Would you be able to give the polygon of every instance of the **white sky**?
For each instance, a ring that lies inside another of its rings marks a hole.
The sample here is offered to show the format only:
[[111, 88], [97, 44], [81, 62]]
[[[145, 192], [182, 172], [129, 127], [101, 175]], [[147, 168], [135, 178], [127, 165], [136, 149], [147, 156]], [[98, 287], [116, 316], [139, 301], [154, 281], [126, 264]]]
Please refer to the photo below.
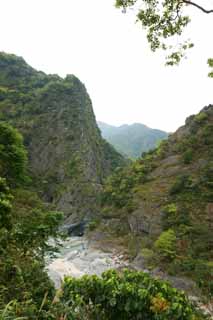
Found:
[[[146, 42], [145, 33], [135, 21], [134, 12], [124, 15], [121, 11], [114, 8], [114, 0], [0, 0], [0, 50], [22, 56], [33, 67], [48, 73], [56, 73], [62, 76], [69, 74], [75, 74], [85, 84], [93, 102], [96, 119], [115, 125], [126, 123], [140, 122], [154, 128], [172, 131], [184, 123], [186, 117], [197, 112], [207, 104], [213, 103], [213, 79], [207, 79], [208, 68], [206, 62], [208, 57], [213, 57], [213, 15], [205, 15], [190, 7], [190, 12], [193, 12], [193, 21], [187, 31], [196, 45], [189, 54], [187, 59], [178, 67], [169, 68], [164, 66], [164, 59], [158, 52], [154, 54], [150, 51]], [[213, 0], [208, 0], [207, 3], [213, 4]]]

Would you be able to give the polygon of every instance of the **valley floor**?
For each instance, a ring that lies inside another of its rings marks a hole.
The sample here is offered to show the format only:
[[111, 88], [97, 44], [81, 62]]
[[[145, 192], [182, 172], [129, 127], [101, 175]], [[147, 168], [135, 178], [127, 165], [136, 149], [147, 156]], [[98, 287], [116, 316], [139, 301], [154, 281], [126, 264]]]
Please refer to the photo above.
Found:
[[64, 277], [66, 275], [68, 276], [79, 277], [86, 274], [91, 275], [93, 274], [100, 275], [105, 271], [109, 269], [123, 267], [127, 266], [127, 262], [123, 260], [123, 256], [118, 254], [112, 248], [112, 252], [105, 252], [97, 248], [84, 237], [71, 237], [64, 242], [59, 254], [57, 254], [57, 257], [49, 261], [47, 268], [49, 276], [54, 282], [56, 287], [59, 288]]
[[[47, 266], [47, 270], [50, 277], [54, 283], [56, 288], [60, 288], [62, 281], [65, 276], [80, 277], [84, 275], [96, 275], [100, 276], [103, 272], [109, 269], [114, 269], [126, 267], [132, 267], [130, 268], [141, 270], [137, 265], [137, 261], [130, 263], [121, 252], [118, 251], [116, 247], [110, 249], [109, 247], [107, 253], [99, 243], [94, 241], [90, 241], [85, 237], [71, 237], [64, 241], [60, 251], [55, 258], [48, 261]], [[154, 277], [161, 278], [170, 282], [174, 286], [180, 289], [184, 289], [189, 292], [192, 291], [185, 287], [191, 283], [189, 280], [175, 277], [169, 277], [165, 274], [160, 272], [151, 273]], [[211, 303], [207, 305], [200, 301], [200, 298], [190, 294], [190, 299], [195, 301], [203, 311], [211, 316], [213, 320], [213, 306]], [[183, 284], [185, 281], [185, 286]]]

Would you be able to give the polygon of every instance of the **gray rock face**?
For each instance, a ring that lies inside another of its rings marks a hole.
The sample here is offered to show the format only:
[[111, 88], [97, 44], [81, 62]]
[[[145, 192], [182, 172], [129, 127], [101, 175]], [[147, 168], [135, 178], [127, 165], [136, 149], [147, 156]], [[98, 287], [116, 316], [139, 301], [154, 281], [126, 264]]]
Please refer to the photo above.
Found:
[[0, 54], [0, 86], [4, 88], [5, 95], [0, 96], [1, 112], [2, 119], [10, 122], [22, 132], [29, 154], [29, 161], [31, 172], [34, 178], [37, 190], [47, 202], [52, 203], [56, 209], [64, 212], [69, 222], [79, 221], [86, 216], [90, 217], [97, 211], [96, 198], [101, 189], [102, 181], [117, 165], [121, 165], [125, 162], [122, 156], [118, 153], [103, 139], [97, 126], [90, 98], [84, 85], [72, 74], [63, 79], [55, 75], [48, 75], [38, 72], [26, 64], [24, 60], [13, 55]]
[[138, 209], [134, 211], [130, 216], [129, 214], [128, 220], [131, 232], [135, 234], [140, 234], [145, 236], [148, 235], [158, 235], [161, 230], [161, 212], [160, 208], [156, 204], [151, 202], [147, 199], [140, 203], [140, 205]]
[[[74, 85], [70, 85], [69, 90], [64, 94], [60, 94], [56, 97], [47, 89], [46, 94], [48, 97], [48, 104], [55, 107], [48, 112], [43, 112], [45, 105], [45, 96], [40, 97], [41, 105], [41, 113], [39, 117], [34, 120], [34, 125], [31, 129], [31, 140], [29, 145], [30, 161], [32, 172], [38, 176], [44, 186], [44, 196], [48, 202], [54, 202], [58, 210], [62, 210], [68, 216], [73, 215], [77, 218], [79, 208], [87, 207], [88, 209], [82, 214], [91, 214], [94, 209], [92, 205], [94, 201], [96, 192], [100, 191], [100, 186], [103, 178], [110, 169], [110, 163], [104, 160], [102, 141], [97, 128], [90, 100], [83, 85], [79, 81], [74, 78]], [[63, 86], [63, 80], [61, 85]]]
[[[130, 229], [131, 233], [146, 237], [150, 237], [153, 242], [158, 238], [164, 227], [165, 219], [165, 207], [169, 204], [176, 205], [178, 219], [182, 214], [182, 210], [188, 212], [191, 220], [195, 227], [204, 221], [206, 230], [212, 228], [212, 191], [210, 190], [212, 182], [212, 169], [213, 106], [211, 105], [202, 110], [198, 115], [190, 117], [186, 122], [186, 125], [180, 128], [165, 141], [154, 151], [147, 154], [135, 166], [130, 166], [129, 170], [124, 171], [122, 178], [118, 175], [118, 181], [122, 181], [118, 188], [112, 181], [112, 192], [117, 196], [115, 202], [111, 196], [111, 203], [108, 203], [108, 212], [114, 213], [110, 216], [120, 218], [122, 224], [127, 221]], [[124, 195], [130, 199], [128, 203], [124, 205], [121, 203], [122, 208], [118, 208], [117, 203], [118, 196], [122, 197]], [[128, 179], [128, 175], [132, 176], [132, 180]], [[187, 182], [180, 184], [185, 178]], [[174, 221], [172, 227], [176, 228]], [[127, 191], [125, 194], [125, 186]], [[196, 200], [200, 197], [200, 201]]]

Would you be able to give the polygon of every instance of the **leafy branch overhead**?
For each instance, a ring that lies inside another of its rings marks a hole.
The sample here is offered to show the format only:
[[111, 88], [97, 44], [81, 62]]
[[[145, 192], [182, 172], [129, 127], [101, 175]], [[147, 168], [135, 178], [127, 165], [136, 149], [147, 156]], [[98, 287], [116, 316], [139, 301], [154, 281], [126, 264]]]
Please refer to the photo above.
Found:
[[211, 70], [208, 75], [209, 77], [213, 78], [213, 59], [208, 59], [208, 64], [211, 69]]
[[195, 45], [189, 40], [180, 42], [176, 45], [173, 40], [174, 36], [181, 36], [186, 27], [190, 21], [190, 17], [184, 13], [184, 9], [188, 6], [194, 7], [203, 13], [208, 14], [213, 13], [213, 8], [209, 9], [200, 5], [199, 3], [187, 0], [163, 0], [165, 1], [157, 0], [116, 0], [116, 7], [122, 8], [125, 13], [128, 7], [134, 7], [137, 11], [137, 22], [140, 22], [147, 32], [147, 39], [150, 45], [152, 51], [156, 51], [158, 49], [167, 50], [168, 54], [166, 58], [166, 65], [177, 65], [185, 55], [186, 50], [191, 48]]

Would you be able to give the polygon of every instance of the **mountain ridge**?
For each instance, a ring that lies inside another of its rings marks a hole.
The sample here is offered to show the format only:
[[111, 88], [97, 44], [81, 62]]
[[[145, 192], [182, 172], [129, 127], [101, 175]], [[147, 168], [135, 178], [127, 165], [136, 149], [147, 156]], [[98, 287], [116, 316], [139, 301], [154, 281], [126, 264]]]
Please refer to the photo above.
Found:
[[158, 129], [152, 129], [145, 125], [140, 123], [136, 123], [129, 125], [125, 124], [118, 126], [113, 126], [103, 122], [98, 121], [98, 125], [101, 131], [104, 138], [116, 148], [119, 152], [128, 156], [131, 158], [135, 158], [140, 157], [142, 153], [150, 150], [151, 149], [155, 148], [160, 141], [168, 137], [168, 133]]
[[47, 75], [30, 67], [22, 58], [10, 54], [0, 53], [0, 120], [8, 122], [19, 130], [24, 135], [24, 142], [29, 154], [29, 161], [31, 173], [35, 180], [35, 184], [45, 201], [49, 202], [59, 210], [63, 211], [70, 222], [92, 215], [96, 212], [96, 197], [102, 186], [103, 181], [108, 174], [119, 165], [123, 165], [125, 161], [121, 155], [101, 137], [100, 132], [97, 126], [91, 100], [85, 87], [75, 75], [68, 75], [64, 78], [54, 75]]

